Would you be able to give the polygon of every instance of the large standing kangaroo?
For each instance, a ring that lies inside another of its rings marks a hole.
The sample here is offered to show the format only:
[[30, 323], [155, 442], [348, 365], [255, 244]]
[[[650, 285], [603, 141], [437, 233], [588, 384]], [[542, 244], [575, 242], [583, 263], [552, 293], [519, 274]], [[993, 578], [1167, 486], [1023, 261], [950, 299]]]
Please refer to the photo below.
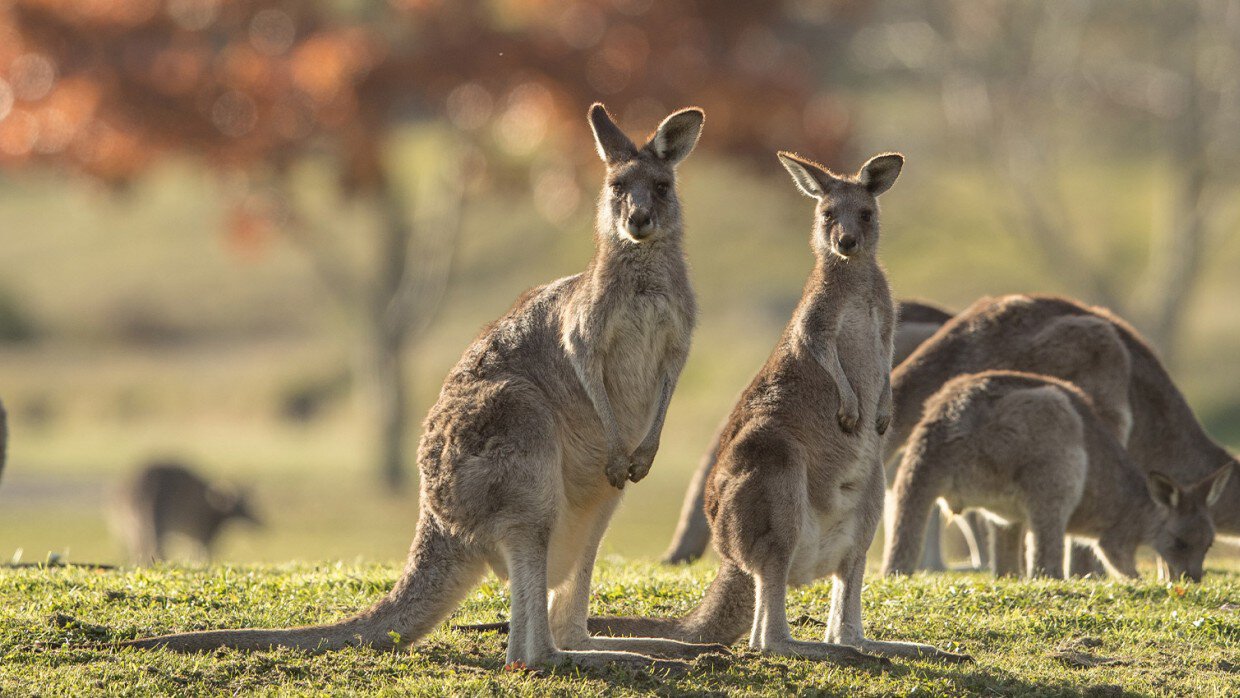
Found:
[[506, 660], [532, 666], [565, 663], [595, 667], [615, 662], [648, 667], [654, 660], [633, 651], [689, 655], [703, 649], [665, 640], [590, 638], [586, 624], [589, 589], [597, 547], [626, 483], [644, 478], [657, 451], [667, 406], [687, 356], [696, 311], [682, 247], [683, 231], [675, 168], [695, 147], [704, 119], [702, 110], [686, 109], [670, 115], [640, 149], [622, 132], [598, 103], [588, 113], [599, 155], [607, 165], [606, 182], [599, 199], [594, 256], [585, 272], [527, 291], [509, 312], [482, 332], [451, 372], [425, 422], [418, 455], [421, 474], [421, 516], [405, 570], [390, 593], [367, 610], [337, 623], [291, 629], [235, 630], [190, 633], [137, 640], [129, 645], [187, 651], [226, 646], [249, 650], [284, 646], [317, 651], [355, 645], [392, 649], [417, 641], [446, 617], [489, 566], [511, 581], [511, 626]]

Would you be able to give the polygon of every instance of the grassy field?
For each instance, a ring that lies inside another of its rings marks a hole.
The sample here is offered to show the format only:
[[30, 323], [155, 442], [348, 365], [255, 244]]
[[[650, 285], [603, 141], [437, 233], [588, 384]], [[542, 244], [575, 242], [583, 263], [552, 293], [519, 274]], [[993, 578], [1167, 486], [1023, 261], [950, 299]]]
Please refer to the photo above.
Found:
[[[867, 633], [876, 638], [918, 640], [973, 655], [976, 663], [956, 666], [897, 660], [890, 667], [847, 668], [800, 660], [761, 657], [736, 644], [731, 660], [698, 660], [686, 675], [657, 675], [630, 671], [582, 672], [560, 669], [543, 676], [503, 671], [504, 638], [496, 634], [470, 635], [442, 626], [406, 655], [354, 650], [318, 655], [284, 651], [247, 654], [224, 650], [201, 656], [110, 649], [107, 643], [175, 630], [326, 622], [366, 605], [390, 586], [398, 569], [382, 565], [297, 564], [276, 566], [229, 566], [198, 570], [175, 567], [118, 571], [23, 568], [0, 572], [0, 695], [296, 694], [559, 695], [715, 694], [784, 695], [1098, 695], [1235, 696], [1240, 690], [1240, 573], [1212, 568], [1204, 584], [1182, 586], [1144, 581], [998, 581], [986, 576], [951, 574], [892, 580], [872, 577], [863, 598]], [[595, 574], [594, 613], [663, 615], [683, 613], [695, 603], [714, 570], [708, 563], [677, 570], [612, 558]], [[822, 583], [791, 594], [789, 611], [797, 638], [821, 639], [829, 588]], [[490, 621], [506, 617], [505, 587], [491, 578], [472, 593], [452, 621]]]

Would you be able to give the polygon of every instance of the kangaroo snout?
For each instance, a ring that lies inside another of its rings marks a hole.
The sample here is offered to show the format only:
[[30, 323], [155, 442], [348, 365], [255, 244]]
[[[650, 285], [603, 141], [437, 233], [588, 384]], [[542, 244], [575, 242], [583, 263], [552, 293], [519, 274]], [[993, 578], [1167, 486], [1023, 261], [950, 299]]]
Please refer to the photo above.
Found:
[[838, 250], [842, 255], [847, 256], [856, 251], [858, 244], [858, 238], [854, 235], [846, 234], [839, 237], [837, 244]]
[[647, 211], [634, 211], [627, 216], [625, 227], [629, 236], [636, 240], [641, 240], [649, 236], [653, 229], [651, 214]]

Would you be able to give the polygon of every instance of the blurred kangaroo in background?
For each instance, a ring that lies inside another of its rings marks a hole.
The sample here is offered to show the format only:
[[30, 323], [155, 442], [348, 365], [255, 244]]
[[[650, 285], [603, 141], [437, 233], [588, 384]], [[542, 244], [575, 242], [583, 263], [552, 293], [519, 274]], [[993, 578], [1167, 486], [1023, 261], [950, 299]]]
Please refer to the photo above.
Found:
[[695, 107], [670, 114], [640, 149], [615, 125], [602, 104], [595, 104], [588, 113], [598, 152], [608, 169], [598, 204], [594, 255], [586, 271], [525, 292], [507, 314], [483, 330], [450, 373], [425, 422], [418, 456], [421, 475], [420, 518], [406, 567], [391, 592], [368, 609], [337, 623], [289, 629], [226, 630], [165, 636], [130, 642], [130, 646], [193, 651], [225, 646], [244, 649], [284, 647], [326, 651], [353, 645], [396, 650], [417, 641], [442, 621], [481, 578], [487, 565], [510, 580], [511, 624], [506, 661], [530, 666], [564, 664], [592, 667], [621, 663], [632, 667], [673, 666], [640, 653], [688, 656], [713, 649], [660, 639], [593, 638], [587, 629], [589, 590], [597, 548], [626, 482], [642, 480], [655, 457], [668, 404], [687, 356], [696, 311], [683, 250], [683, 227], [674, 168], [694, 149], [705, 114]]
[[[872, 157], [855, 176], [836, 176], [820, 165], [783, 152], [779, 158], [803, 193], [817, 200], [811, 246], [817, 260], [795, 313], [770, 357], [738, 401], [721, 436], [719, 457], [707, 480], [706, 508], [721, 566], [700, 605], [684, 619], [598, 618], [591, 625], [613, 635], [660, 635], [695, 642], [732, 643], [750, 628], [749, 647], [764, 653], [848, 662], [873, 660], [867, 653], [957, 661], [968, 658], [917, 643], [870, 640], [862, 632], [861, 601], [866, 554], [882, 515], [884, 494], [882, 439], [891, 418], [890, 367], [895, 314], [888, 283], [876, 257], [880, 233], [876, 198], [892, 186], [904, 162], [898, 153]], [[786, 615], [787, 586], [806, 584], [827, 575], [833, 576], [830, 613], [823, 643], [793, 640]]]
[[119, 489], [112, 504], [111, 521], [114, 531], [124, 541], [133, 564], [148, 565], [165, 559], [165, 540], [171, 534], [179, 534], [191, 540], [197, 546], [201, 561], [210, 561], [213, 543], [225, 524], [233, 520], [262, 525], [245, 493], [235, 488], [213, 485], [179, 462], [161, 459], [143, 467]]
[[[704, 509], [707, 476], [716, 462], [721, 436], [728, 423], [725, 417], [702, 457], [685, 493], [678, 523], [669, 547], [662, 557], [663, 563], [674, 564], [692, 562], [704, 553], [710, 541], [710, 529]], [[952, 317], [951, 313], [937, 306], [918, 301], [904, 300], [896, 303], [897, 320], [893, 344], [893, 366], [903, 361], [912, 351]]]
[[894, 484], [894, 526], [884, 554], [883, 574], [911, 574], [921, 556], [927, 520], [938, 498], [956, 515], [969, 508], [982, 508], [996, 524], [992, 541], [1005, 540], [992, 557], [997, 575], [1020, 574], [1026, 566], [1013, 552], [1019, 550], [1024, 527], [1029, 528], [1029, 574], [1064, 577], [1065, 533], [1090, 540], [1110, 571], [1136, 578], [1136, 548], [1143, 543], [1153, 546], [1176, 578], [1185, 575], [1200, 582], [1205, 555], [1215, 537], [1209, 509], [1220, 497], [1231, 473], [1230, 464], [1186, 488], [1161, 472], [1143, 473], [1131, 460], [1109, 426], [1096, 415], [1090, 397], [1075, 385], [1050, 377], [1007, 371], [989, 371], [952, 378], [924, 404], [924, 415], [907, 442]]
[[[1223, 464], [1237, 465], [1234, 457], [1209, 437], [1152, 349], [1127, 322], [1107, 310], [1060, 297], [1020, 294], [981, 299], [957, 315], [892, 372], [895, 416], [886, 449], [889, 459], [898, 451], [922, 417], [924, 402], [954, 376], [994, 369], [1015, 370], [1051, 376], [1073, 383], [1089, 395], [1099, 415], [1126, 448], [1133, 462], [1145, 472], [1162, 472], [1178, 482], [1193, 483], [1213, 475]], [[1218, 537], [1225, 539], [1240, 537], [1240, 477], [1232, 477], [1211, 509]], [[893, 477], [896, 469], [893, 460], [889, 474]]]

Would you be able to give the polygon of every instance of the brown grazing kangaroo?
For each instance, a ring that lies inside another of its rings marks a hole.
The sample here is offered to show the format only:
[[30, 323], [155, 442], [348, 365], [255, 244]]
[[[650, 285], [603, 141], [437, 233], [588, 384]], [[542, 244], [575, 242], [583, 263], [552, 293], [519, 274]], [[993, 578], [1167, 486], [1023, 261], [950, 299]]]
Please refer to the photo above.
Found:
[[[693, 562], [703, 554], [710, 541], [710, 529], [704, 509], [707, 478], [716, 461], [722, 433], [728, 423], [726, 418], [720, 425], [709, 446], [704, 453], [685, 493], [678, 524], [669, 547], [662, 557], [663, 563], [674, 564]], [[893, 366], [901, 361], [952, 317], [951, 313], [937, 306], [918, 301], [904, 300], [896, 303], [897, 320], [893, 344]]]
[[660, 639], [592, 638], [587, 631], [587, 603], [597, 547], [626, 483], [645, 477], [656, 453], [667, 407], [688, 351], [696, 312], [683, 249], [683, 229], [674, 168], [694, 149], [704, 121], [703, 111], [691, 107], [668, 116], [640, 149], [618, 128], [600, 103], [588, 112], [598, 152], [608, 168], [595, 226], [595, 253], [586, 271], [525, 292], [507, 314], [483, 330], [448, 376], [426, 420], [418, 454], [421, 475], [420, 518], [406, 567], [390, 593], [370, 608], [338, 623], [289, 629], [231, 630], [180, 634], [134, 641], [130, 646], [192, 651], [224, 646], [247, 649], [289, 647], [323, 651], [352, 645], [396, 650], [417, 641], [443, 620], [490, 566], [511, 584], [511, 625], [506, 660], [531, 666], [565, 664], [593, 667], [619, 662], [635, 667], [668, 666], [638, 652], [688, 656], [708, 649]]
[[[855, 176], [836, 176], [821, 166], [785, 152], [779, 157], [803, 193], [817, 200], [812, 240], [816, 261], [795, 314], [770, 357], [738, 401], [721, 436], [720, 456], [707, 481], [706, 510], [722, 566], [699, 607], [682, 619], [592, 618], [591, 627], [614, 635], [658, 635], [694, 642], [732, 643], [750, 628], [750, 647], [766, 653], [849, 662], [871, 659], [866, 653], [956, 661], [968, 658], [921, 644], [867, 640], [862, 629], [861, 599], [866, 553], [882, 515], [884, 492], [882, 438], [891, 417], [888, 394], [894, 311], [886, 278], [876, 259], [879, 234], [876, 197], [892, 186], [904, 162], [899, 154], [880, 155], [867, 162]], [[788, 584], [805, 584], [827, 575], [834, 577], [825, 642], [800, 642], [791, 637], [785, 605]]]
[[[1176, 578], [1184, 574], [1196, 581], [1201, 580], [1203, 561], [1215, 535], [1208, 508], [1220, 497], [1232, 471], [1228, 464], [1200, 482], [1184, 487], [1160, 472], [1143, 473], [1131, 460], [1109, 426], [1094, 413], [1091, 399], [1077, 386], [1055, 378], [1011, 371], [989, 371], [952, 378], [924, 404], [924, 415], [907, 442], [894, 484], [894, 530], [884, 556], [883, 574], [910, 574], [920, 559], [927, 519], [939, 497], [956, 515], [968, 508], [982, 508], [997, 525], [992, 535], [1007, 540], [1006, 553], [1019, 549], [1024, 526], [1030, 531], [1030, 574], [1064, 577], [1065, 533], [1093, 541], [1101, 558], [1111, 571], [1136, 578], [1136, 548], [1143, 543], [1154, 547]], [[1017, 574], [1026, 566], [997, 550], [994, 565], [997, 574]]]
[[[1075, 384], [1090, 396], [1097, 412], [1126, 446], [1132, 461], [1147, 473], [1160, 471], [1180, 482], [1197, 482], [1215, 473], [1224, 464], [1236, 465], [1236, 459], [1209, 437], [1152, 349], [1128, 323], [1107, 310], [1063, 298], [1040, 295], [1013, 295], [981, 299], [956, 316], [892, 372], [895, 413], [892, 430], [886, 445], [888, 458], [900, 448], [922, 417], [924, 402], [954, 376], [994, 369], [1016, 370], [1056, 377]], [[1240, 538], [1240, 478], [1231, 478], [1211, 511], [1219, 538]]]
[[113, 504], [112, 521], [115, 531], [125, 543], [132, 563], [146, 565], [166, 559], [164, 545], [166, 536], [179, 533], [197, 544], [202, 561], [210, 560], [212, 544], [225, 524], [234, 520], [261, 525], [245, 493], [234, 488], [214, 486], [180, 462], [159, 460], [146, 465], [122, 485]]

